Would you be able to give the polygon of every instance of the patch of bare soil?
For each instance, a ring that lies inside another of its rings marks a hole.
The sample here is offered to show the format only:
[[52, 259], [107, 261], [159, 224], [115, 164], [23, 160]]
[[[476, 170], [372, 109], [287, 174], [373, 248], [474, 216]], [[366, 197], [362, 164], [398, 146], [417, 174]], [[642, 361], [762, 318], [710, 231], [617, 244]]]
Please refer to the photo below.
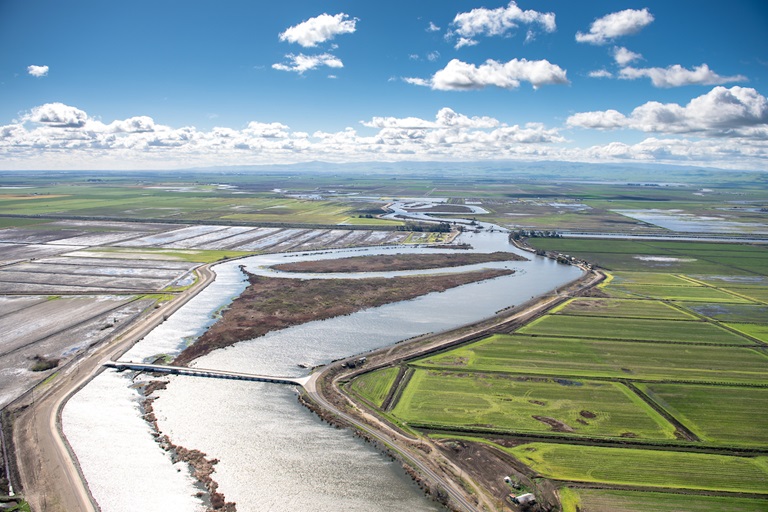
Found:
[[[489, 445], [467, 441], [450, 439], [437, 442], [438, 446], [443, 454], [460, 467], [479, 485], [487, 491], [499, 503], [505, 503], [503, 510], [519, 510], [504, 499], [508, 494], [521, 492], [526, 489], [536, 494], [538, 503], [527, 510], [538, 511], [559, 510], [559, 502], [556, 495], [556, 487], [550, 482], [541, 478], [534, 472], [511, 456]], [[519, 485], [522, 490], [517, 490], [503, 480], [507, 476]]]
[[580, 296], [587, 297], [606, 298], [611, 297], [601, 289], [597, 287], [590, 287], [582, 292]]
[[487, 269], [468, 273], [386, 278], [352, 279], [324, 279], [290, 280], [278, 278], [269, 278], [248, 274], [250, 285], [224, 312], [219, 320], [192, 345], [186, 349], [173, 361], [173, 365], [185, 365], [193, 360], [217, 349], [226, 347], [238, 342], [264, 335], [268, 332], [316, 320], [321, 320], [353, 313], [360, 310], [411, 299], [428, 293], [443, 291], [461, 285], [511, 274], [514, 270], [504, 269]]
[[550, 417], [535, 415], [534, 414], [533, 418], [537, 420], [550, 426], [553, 431], [557, 432], [570, 433], [574, 432], [574, 429], [565, 423]]
[[327, 273], [344, 272], [366, 272], [412, 270], [420, 270], [460, 266], [490, 262], [507, 261], [527, 261], [527, 259], [514, 253], [504, 252], [496, 252], [486, 254], [478, 253], [452, 254], [393, 254], [355, 257], [338, 259], [287, 263], [273, 266], [280, 271], [297, 272]]

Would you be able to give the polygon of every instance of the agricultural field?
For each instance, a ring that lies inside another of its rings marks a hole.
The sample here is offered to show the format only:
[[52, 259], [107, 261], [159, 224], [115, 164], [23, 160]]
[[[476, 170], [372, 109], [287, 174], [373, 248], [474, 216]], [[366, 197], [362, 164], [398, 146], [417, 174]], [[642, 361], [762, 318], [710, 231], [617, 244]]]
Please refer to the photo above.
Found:
[[681, 303], [680, 305], [696, 314], [721, 322], [752, 323], [759, 323], [768, 320], [768, 305], [744, 304], [702, 303]]
[[760, 494], [768, 494], [768, 488], [764, 485], [768, 477], [768, 456], [741, 457], [725, 455], [657, 450], [568, 445], [557, 443], [526, 443], [514, 447], [502, 449], [525, 463], [535, 471], [549, 478], [565, 481], [601, 483], [619, 485], [637, 485], [640, 481], [644, 487], [653, 487], [740, 492]]
[[599, 381], [513, 377], [497, 374], [447, 372], [428, 370], [416, 370], [392, 414], [403, 422], [423, 427], [441, 428], [472, 427], [502, 431], [525, 432], [547, 430], [566, 434], [651, 439], [674, 439], [675, 429], [637, 396], [621, 384]]
[[614, 318], [651, 318], [673, 320], [694, 320], [695, 316], [684, 312], [664, 302], [655, 300], [624, 300], [593, 298], [573, 299], [551, 311], [552, 314], [584, 316], [606, 316]]
[[675, 380], [698, 382], [718, 382], [768, 384], [768, 352], [760, 348], [706, 345], [689, 346], [676, 344], [650, 343], [630, 343], [619, 341], [565, 338], [538, 336], [497, 334], [472, 344], [466, 345], [412, 362], [413, 367], [459, 371], [500, 372], [519, 375], [524, 374], [575, 377], [590, 377], [662, 381]]
[[703, 440], [727, 444], [755, 446], [765, 446], [768, 442], [768, 399], [768, 388], [754, 388], [653, 383], [637, 385], [656, 402], [670, 412]]
[[399, 369], [395, 367], [392, 367], [365, 374], [351, 384], [351, 390], [378, 407], [381, 407], [397, 377]]
[[[598, 484], [604, 490], [563, 489], [563, 510], [632, 510], [719, 511], [728, 500], [735, 499], [733, 510], [768, 510], [768, 438], [766, 434], [768, 399], [768, 327], [765, 301], [768, 269], [762, 264], [766, 248], [733, 244], [533, 238], [534, 246], [582, 258], [615, 263], [606, 280], [587, 296], [570, 299], [531, 322], [511, 332], [493, 334], [472, 342], [406, 362], [413, 375], [386, 413], [397, 420], [440, 439], [462, 438], [471, 432], [475, 440], [492, 443], [543, 476], [554, 481]], [[687, 495], [702, 491], [766, 495], [766, 500], [751, 496], [716, 497]], [[663, 487], [664, 493], [648, 492]]]
[[693, 320], [675, 320], [640, 318], [609, 318], [598, 316], [545, 315], [518, 330], [519, 333], [540, 336], [579, 337], [601, 338], [634, 341], [654, 341], [674, 343], [687, 343], [729, 345], [753, 345], [752, 341], [712, 323]]
[[563, 512], [576, 512], [580, 511], [599, 512], [679, 512], [683, 511], [692, 512], [724, 511], [733, 512], [764, 512], [768, 504], [765, 500], [735, 497], [711, 496], [654, 492], [622, 491], [595, 489], [561, 489], [560, 492], [563, 503]]
[[764, 344], [768, 344], [768, 324], [752, 324], [730, 323], [725, 325], [746, 335], [759, 340]]

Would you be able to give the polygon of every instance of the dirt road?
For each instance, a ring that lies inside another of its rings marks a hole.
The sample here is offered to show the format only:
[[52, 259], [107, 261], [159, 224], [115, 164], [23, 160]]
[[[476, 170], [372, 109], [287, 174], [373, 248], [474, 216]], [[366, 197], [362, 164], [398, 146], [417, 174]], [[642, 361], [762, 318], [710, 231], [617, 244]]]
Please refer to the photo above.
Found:
[[180, 294], [172, 301], [153, 311], [112, 340], [92, 349], [60, 370], [57, 376], [50, 383], [39, 386], [11, 407], [16, 410], [14, 417], [13, 439], [22, 489], [26, 499], [34, 511], [68, 512], [79, 511], [94, 512], [99, 509], [94, 503], [75, 458], [61, 430], [61, 412], [67, 400], [103, 370], [102, 364], [111, 359], [116, 359], [144, 336], [208, 285], [215, 277], [208, 264], [195, 270], [199, 278], [194, 285]]

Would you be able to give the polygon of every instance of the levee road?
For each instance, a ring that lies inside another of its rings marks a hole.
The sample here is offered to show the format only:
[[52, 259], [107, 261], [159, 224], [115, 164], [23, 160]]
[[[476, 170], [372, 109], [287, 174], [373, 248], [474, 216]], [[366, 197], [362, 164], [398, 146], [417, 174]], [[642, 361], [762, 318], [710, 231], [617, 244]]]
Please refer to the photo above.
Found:
[[163, 305], [138, 321], [111, 341], [92, 348], [60, 370], [58, 374], [50, 383], [38, 386], [8, 407], [16, 411], [14, 415], [13, 442], [18, 463], [18, 472], [23, 494], [34, 511], [69, 512], [76, 511], [97, 512], [97, 508], [74, 456], [63, 434], [61, 426], [61, 414], [66, 401], [103, 370], [103, 363], [116, 359], [213, 281], [214, 275], [209, 264], [196, 268], [198, 279], [193, 286], [179, 294], [174, 300]]

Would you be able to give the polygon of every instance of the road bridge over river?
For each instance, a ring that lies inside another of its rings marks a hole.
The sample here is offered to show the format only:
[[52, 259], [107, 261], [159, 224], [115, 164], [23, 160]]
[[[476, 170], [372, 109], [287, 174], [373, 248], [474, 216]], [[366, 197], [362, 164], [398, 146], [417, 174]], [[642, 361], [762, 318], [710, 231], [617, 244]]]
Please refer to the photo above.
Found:
[[119, 361], [106, 361], [103, 366], [117, 369], [119, 371], [129, 370], [193, 376], [236, 380], [251, 381], [304, 386], [309, 381], [310, 377], [281, 377], [226, 371], [210, 369], [183, 367]]

